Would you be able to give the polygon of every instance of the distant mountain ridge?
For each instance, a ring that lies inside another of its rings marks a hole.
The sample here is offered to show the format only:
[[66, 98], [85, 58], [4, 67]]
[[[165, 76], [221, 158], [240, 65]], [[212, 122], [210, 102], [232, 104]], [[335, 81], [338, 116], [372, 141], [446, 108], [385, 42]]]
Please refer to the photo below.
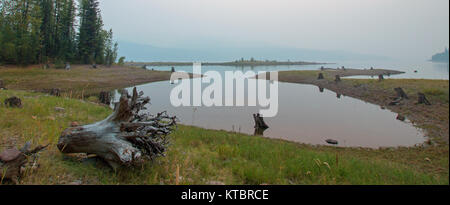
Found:
[[431, 61], [434, 62], [449, 62], [449, 52], [447, 48], [445, 48], [445, 51], [441, 53], [436, 53], [438, 54], [433, 55]]
[[247, 47], [241, 48], [229, 47], [205, 48], [165, 48], [123, 41], [119, 41], [119, 56], [125, 56], [127, 61], [144, 62], [160, 62], [164, 61], [169, 62], [191, 62], [195, 61], [206, 62], [221, 62], [232, 61], [243, 58], [249, 59], [252, 58], [264, 60], [297, 61], [322, 62], [329, 62], [351, 60], [385, 60], [390, 58], [380, 56], [360, 54], [342, 51], [331, 51], [308, 49], [273, 47]]

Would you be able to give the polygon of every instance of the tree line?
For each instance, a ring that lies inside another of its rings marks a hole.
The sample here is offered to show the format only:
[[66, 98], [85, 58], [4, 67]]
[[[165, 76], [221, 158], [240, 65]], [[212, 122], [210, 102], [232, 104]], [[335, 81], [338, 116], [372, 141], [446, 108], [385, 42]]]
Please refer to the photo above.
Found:
[[111, 65], [116, 61], [118, 48], [118, 44], [113, 41], [113, 34], [112, 30], [104, 30], [98, 0], [66, 0], [0, 0], [0, 63], [7, 64], [19, 64], [23, 65], [36, 64], [62, 63], [67, 62], [87, 64], [102, 64]]

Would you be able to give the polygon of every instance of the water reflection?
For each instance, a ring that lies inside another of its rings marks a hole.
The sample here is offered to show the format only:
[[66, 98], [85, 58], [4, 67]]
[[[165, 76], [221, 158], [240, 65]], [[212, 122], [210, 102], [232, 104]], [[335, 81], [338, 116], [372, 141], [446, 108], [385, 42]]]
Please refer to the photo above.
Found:
[[[255, 132], [255, 123], [253, 117], [253, 113], [259, 113], [260, 107], [173, 107], [170, 102], [170, 91], [175, 86], [166, 81], [138, 86], [138, 90], [142, 90], [147, 95], [151, 97], [151, 105], [149, 110], [154, 113], [166, 110], [171, 115], [177, 116], [182, 124], [196, 126], [209, 129], [224, 130], [249, 134], [262, 134], [267, 137], [312, 144], [326, 144], [325, 139], [333, 139], [340, 142], [339, 146], [374, 147], [412, 146], [425, 140], [421, 132], [408, 123], [396, 120], [397, 114], [386, 110], [382, 110], [379, 106], [371, 104], [349, 97], [339, 99], [340, 95], [319, 87], [320, 95], [317, 91], [315, 86], [298, 84], [284, 83], [279, 83], [279, 107], [278, 116], [271, 118], [263, 118], [270, 128], [262, 132]], [[246, 92], [244, 96], [249, 96]]]

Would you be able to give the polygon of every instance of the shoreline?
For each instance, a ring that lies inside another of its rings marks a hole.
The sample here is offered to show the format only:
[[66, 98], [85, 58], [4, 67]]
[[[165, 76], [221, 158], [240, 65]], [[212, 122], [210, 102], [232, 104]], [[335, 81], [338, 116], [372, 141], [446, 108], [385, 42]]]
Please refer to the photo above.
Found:
[[[39, 92], [45, 92], [54, 88], [60, 89], [63, 94], [70, 97], [82, 98], [97, 94], [103, 91], [111, 91], [153, 82], [166, 81], [170, 80], [172, 72], [166, 71], [153, 71], [145, 69], [127, 66], [117, 66], [107, 67], [99, 64], [97, 69], [91, 68], [91, 65], [72, 65], [70, 70], [49, 68], [51, 69], [44, 69], [39, 65], [32, 65], [27, 67], [11, 66], [0, 66], [0, 77], [7, 89], [16, 90], [21, 90]], [[189, 73], [191, 78], [196, 76]]]
[[[279, 61], [242, 61], [244, 62], [239, 61], [235, 61], [233, 62], [206, 62], [202, 63], [202, 66], [220, 66], [243, 67], [247, 67], [270, 66], [280, 66], [303, 65], [318, 65], [335, 64], [333, 63], [307, 62], [303, 61], [294, 61], [292, 62], [284, 61], [277, 62]], [[145, 66], [152, 66], [156, 67], [165, 66], [192, 66], [194, 62], [127, 62], [129, 63], [124, 63], [128, 66], [136, 66], [140, 67]]]
[[[405, 79], [387, 79], [380, 81], [377, 79], [356, 79], [342, 78], [341, 82], [335, 83], [335, 76], [348, 77], [358, 75], [379, 75], [387, 73], [394, 74], [400, 71], [376, 69], [372, 70], [356, 70], [352, 69], [344, 70], [327, 69], [322, 71], [284, 71], [279, 72], [279, 82], [306, 84], [317, 86], [320, 88], [326, 89], [341, 95], [356, 98], [372, 104], [379, 105], [381, 109], [387, 109], [405, 117], [410, 120], [413, 125], [424, 130], [424, 134], [429, 140], [424, 144], [443, 144], [448, 146], [449, 140], [448, 116], [449, 112], [448, 95], [448, 80]], [[403, 88], [410, 98], [403, 100], [399, 105], [391, 106], [389, 104], [397, 94], [393, 89], [399, 87]], [[433, 103], [429, 106], [416, 104], [418, 97], [417, 92], [427, 93], [427, 98]], [[322, 72], [325, 78], [319, 81], [316, 77]]]

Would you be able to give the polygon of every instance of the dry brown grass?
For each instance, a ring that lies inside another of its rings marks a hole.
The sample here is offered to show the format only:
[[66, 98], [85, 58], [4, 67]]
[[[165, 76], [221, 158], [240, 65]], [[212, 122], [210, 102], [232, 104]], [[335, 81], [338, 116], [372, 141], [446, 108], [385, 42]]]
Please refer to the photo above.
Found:
[[73, 65], [71, 70], [57, 69], [43, 69], [38, 65], [23, 68], [15, 66], [7, 66], [0, 67], [0, 77], [5, 83], [7, 88], [13, 90], [39, 91], [43, 91], [47, 89], [58, 88], [68, 95], [74, 97], [88, 96], [103, 91], [108, 91], [120, 88], [130, 87], [132, 86], [151, 82], [169, 80], [171, 73], [164, 71], [151, 71], [140, 68], [117, 66], [107, 67], [101, 66], [97, 69], [91, 69], [89, 65]]

